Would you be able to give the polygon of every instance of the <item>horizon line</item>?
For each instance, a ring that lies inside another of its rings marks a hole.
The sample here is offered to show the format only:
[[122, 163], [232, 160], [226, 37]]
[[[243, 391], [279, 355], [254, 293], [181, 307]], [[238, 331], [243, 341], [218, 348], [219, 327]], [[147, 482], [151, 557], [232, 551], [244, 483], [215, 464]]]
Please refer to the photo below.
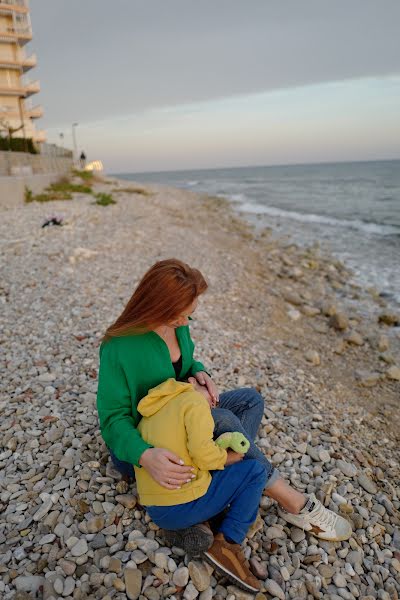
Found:
[[232, 166], [228, 166], [208, 167], [176, 169], [136, 171], [123, 171], [110, 173], [106, 173], [110, 176], [133, 174], [148, 174], [171, 173], [182, 172], [224, 170], [230, 170], [252, 168], [273, 168], [280, 167], [313, 166], [345, 164], [358, 164], [380, 162], [393, 162], [400, 161], [400, 156], [395, 158], [381, 158], [361, 160], [324, 161], [314, 162], [276, 163], [278, 164], [259, 164]]

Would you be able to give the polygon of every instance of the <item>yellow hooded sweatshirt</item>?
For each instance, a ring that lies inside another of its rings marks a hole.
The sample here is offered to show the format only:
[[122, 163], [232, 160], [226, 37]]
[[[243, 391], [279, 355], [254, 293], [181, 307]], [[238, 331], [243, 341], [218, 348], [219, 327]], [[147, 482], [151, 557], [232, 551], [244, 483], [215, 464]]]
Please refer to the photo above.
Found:
[[135, 472], [138, 494], [142, 505], [168, 506], [186, 503], [197, 499], [206, 493], [211, 481], [209, 470], [223, 470], [227, 456], [226, 450], [216, 445], [213, 439], [214, 423], [208, 403], [202, 394], [196, 391], [190, 383], [178, 382], [171, 378], [151, 390], [138, 404], [138, 411], [143, 417], [139, 423], [138, 428], [143, 440], [155, 447], [164, 448], [174, 453], [182, 459], [185, 465], [193, 466], [196, 477], [190, 482], [182, 485], [180, 489], [169, 490], [158, 484], [144, 468], [135, 467]]

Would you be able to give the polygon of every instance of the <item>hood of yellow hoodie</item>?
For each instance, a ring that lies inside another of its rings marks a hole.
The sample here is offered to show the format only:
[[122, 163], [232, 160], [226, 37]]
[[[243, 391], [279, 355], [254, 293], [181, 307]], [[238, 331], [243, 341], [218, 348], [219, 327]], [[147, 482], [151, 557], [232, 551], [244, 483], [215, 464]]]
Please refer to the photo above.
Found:
[[174, 379], [170, 378], [156, 387], [151, 389], [148, 394], [139, 403], [137, 408], [140, 414], [145, 417], [151, 416], [157, 412], [171, 400], [183, 392], [188, 391], [194, 391], [192, 384], [184, 382], [178, 382]]

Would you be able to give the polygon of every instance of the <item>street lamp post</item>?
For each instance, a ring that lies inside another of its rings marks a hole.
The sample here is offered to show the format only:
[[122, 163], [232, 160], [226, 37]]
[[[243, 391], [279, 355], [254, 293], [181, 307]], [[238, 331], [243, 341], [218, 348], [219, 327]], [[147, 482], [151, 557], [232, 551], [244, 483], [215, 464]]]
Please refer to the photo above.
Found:
[[78, 125], [78, 123], [73, 123], [72, 126], [73, 147], [74, 153], [74, 162], [75, 166], [77, 166], [78, 156], [77, 146], [76, 135], [76, 128]]

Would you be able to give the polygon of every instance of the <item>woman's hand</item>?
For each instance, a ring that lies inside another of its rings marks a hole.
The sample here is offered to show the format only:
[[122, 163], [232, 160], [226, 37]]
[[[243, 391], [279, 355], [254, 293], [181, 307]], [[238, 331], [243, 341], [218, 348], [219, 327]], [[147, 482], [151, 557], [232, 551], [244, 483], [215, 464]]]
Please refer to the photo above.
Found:
[[245, 454], [238, 453], [228, 448], [227, 453], [227, 457], [226, 461], [225, 466], [228, 466], [241, 461], [243, 459], [244, 455]]
[[213, 403], [213, 407], [217, 406], [219, 402], [219, 396], [217, 388], [210, 376], [204, 371], [198, 371], [194, 376], [200, 385], [206, 386], [209, 393], [211, 397]]
[[151, 476], [158, 484], [168, 489], [178, 489], [185, 483], [189, 482], [195, 477], [193, 474], [194, 469], [190, 466], [185, 466], [182, 460], [176, 455], [168, 450], [161, 448], [148, 448], [140, 457], [139, 463]]

